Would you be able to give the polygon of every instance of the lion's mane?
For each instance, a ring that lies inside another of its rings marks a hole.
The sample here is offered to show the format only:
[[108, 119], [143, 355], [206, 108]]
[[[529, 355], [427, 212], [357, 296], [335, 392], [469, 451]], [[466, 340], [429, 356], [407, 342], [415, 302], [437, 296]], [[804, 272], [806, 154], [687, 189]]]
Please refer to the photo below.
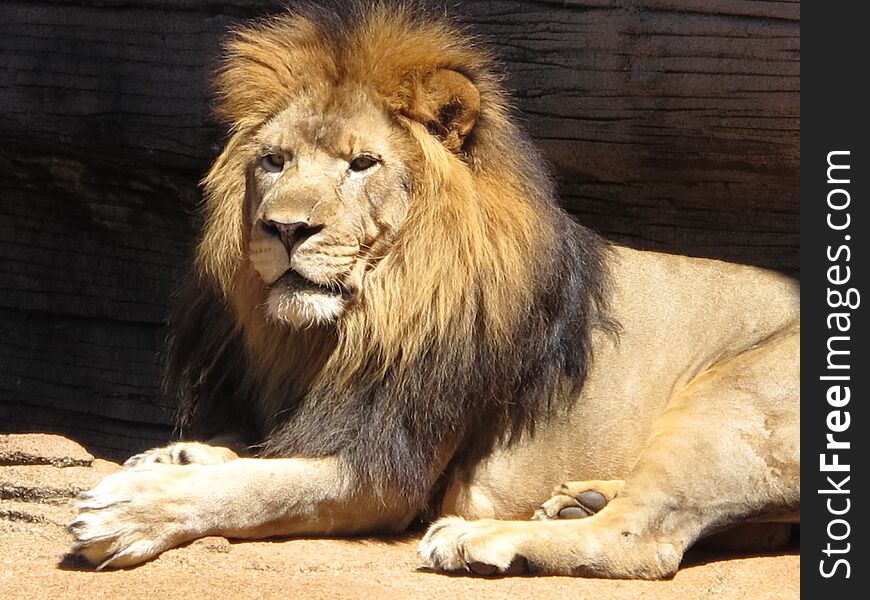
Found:
[[[171, 320], [166, 379], [169, 391], [180, 399], [179, 427], [183, 436], [203, 438], [239, 429], [261, 456], [343, 456], [355, 483], [398, 494], [421, 507], [441, 470], [478, 459], [498, 443], [510, 443], [575, 398], [589, 367], [591, 329], [608, 324], [604, 314], [607, 292], [604, 247], [596, 236], [572, 221], [556, 204], [553, 184], [537, 152], [519, 129], [491, 59], [473, 37], [444, 19], [389, 3], [343, 3], [332, 8], [300, 7], [237, 31], [228, 44], [224, 65], [217, 77], [218, 113], [230, 126], [230, 139], [205, 179], [205, 222], [192, 273], [186, 279]], [[243, 207], [245, 195], [245, 150], [255, 131], [310, 81], [338, 81], [348, 78], [368, 83], [402, 128], [420, 145], [426, 168], [414, 185], [408, 213], [395, 244], [377, 267], [385, 276], [366, 286], [357, 303], [333, 327], [298, 331], [267, 321], [252, 289], [262, 285], [247, 264]], [[472, 81], [480, 93], [480, 113], [474, 129], [456, 152], [424, 125], [414, 108], [418, 82], [439, 67], [458, 71]]]

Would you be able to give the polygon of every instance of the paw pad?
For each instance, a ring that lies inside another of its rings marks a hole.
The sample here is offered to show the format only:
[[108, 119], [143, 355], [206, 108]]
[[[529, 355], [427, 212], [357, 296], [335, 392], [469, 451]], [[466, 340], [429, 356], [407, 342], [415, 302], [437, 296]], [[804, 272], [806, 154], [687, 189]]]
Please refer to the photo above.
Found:
[[600, 511], [607, 503], [607, 498], [599, 492], [594, 490], [589, 490], [574, 496], [575, 500], [579, 503], [579, 506], [571, 506], [561, 509], [558, 514], [559, 518], [568, 519], [584, 518], [592, 515]]
[[565, 486], [561, 486], [555, 495], [542, 505], [535, 513], [532, 519], [539, 520], [562, 519], [579, 519], [589, 517], [597, 513], [605, 507], [609, 501], [606, 495], [596, 490], [585, 490], [579, 493], [572, 494]]

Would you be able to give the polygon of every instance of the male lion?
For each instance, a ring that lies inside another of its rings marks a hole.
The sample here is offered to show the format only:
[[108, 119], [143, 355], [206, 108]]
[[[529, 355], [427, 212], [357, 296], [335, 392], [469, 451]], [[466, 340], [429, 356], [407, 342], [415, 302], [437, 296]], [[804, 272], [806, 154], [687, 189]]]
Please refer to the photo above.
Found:
[[526, 136], [519, 130], [486, 50], [446, 21], [387, 5], [356, 5], [339, 16], [308, 7], [243, 28], [233, 38], [217, 81], [220, 114], [230, 125], [231, 137], [204, 181], [207, 215], [192, 274], [186, 279], [172, 324], [168, 380], [180, 398], [179, 427], [184, 437], [212, 442], [180, 442], [139, 455], [79, 499], [72, 549], [100, 567], [133, 565], [203, 535], [247, 538], [402, 531], [419, 515], [438, 516], [419, 546], [428, 567], [481, 574], [531, 572], [656, 579], [674, 574], [686, 549], [698, 539], [738, 527], [741, 543], [782, 544], [799, 511], [799, 288], [784, 276], [753, 268], [610, 246], [569, 218], [557, 205], [551, 180]]

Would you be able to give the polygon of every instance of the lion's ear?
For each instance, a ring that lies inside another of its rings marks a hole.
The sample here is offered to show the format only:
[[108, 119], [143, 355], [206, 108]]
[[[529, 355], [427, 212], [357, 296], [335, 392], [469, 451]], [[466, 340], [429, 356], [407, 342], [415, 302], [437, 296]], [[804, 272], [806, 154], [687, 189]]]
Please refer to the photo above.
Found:
[[480, 111], [480, 93], [474, 84], [465, 76], [456, 71], [448, 69], [438, 69], [422, 80], [415, 99], [406, 109], [408, 116], [424, 124], [430, 132], [441, 140], [446, 149], [456, 154], [460, 151], [465, 140], [476, 124]]

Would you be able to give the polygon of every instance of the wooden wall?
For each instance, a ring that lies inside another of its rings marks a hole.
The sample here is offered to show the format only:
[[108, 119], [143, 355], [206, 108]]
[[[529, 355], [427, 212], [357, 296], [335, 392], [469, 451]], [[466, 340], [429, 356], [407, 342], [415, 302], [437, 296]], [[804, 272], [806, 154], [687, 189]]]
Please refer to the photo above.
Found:
[[[211, 116], [209, 78], [218, 57], [221, 37], [234, 23], [277, 8], [283, 2], [230, 0], [21, 0], [0, 5], [0, 431], [52, 431], [70, 434], [99, 455], [118, 457], [167, 439], [172, 405], [159, 391], [159, 355], [168, 300], [194, 240], [197, 182], [219, 149], [223, 133]], [[461, 17], [497, 49], [526, 126], [558, 174], [565, 207], [609, 238], [635, 246], [738, 261], [798, 273], [798, 209], [800, 46], [798, 1], [700, 0], [465, 1]]]

